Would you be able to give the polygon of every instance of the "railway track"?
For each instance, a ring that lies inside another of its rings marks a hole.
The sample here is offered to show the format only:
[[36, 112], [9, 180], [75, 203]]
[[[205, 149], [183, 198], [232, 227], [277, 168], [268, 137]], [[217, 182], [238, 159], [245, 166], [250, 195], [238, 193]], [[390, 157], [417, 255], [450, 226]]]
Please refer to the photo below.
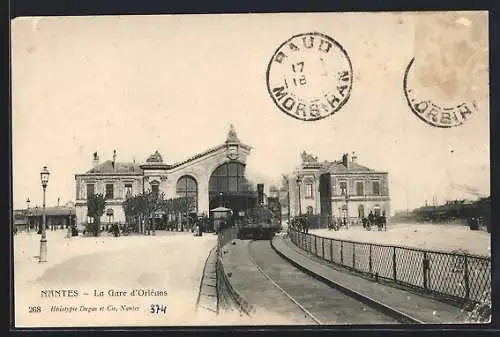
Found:
[[263, 276], [291, 302], [311, 320], [320, 325], [347, 324], [421, 324], [422, 322], [387, 305], [374, 301], [370, 298], [358, 293], [353, 294], [352, 290], [348, 290], [339, 284], [328, 285], [307, 274], [291, 264], [275, 252], [269, 241], [252, 241], [247, 245], [249, 259]]

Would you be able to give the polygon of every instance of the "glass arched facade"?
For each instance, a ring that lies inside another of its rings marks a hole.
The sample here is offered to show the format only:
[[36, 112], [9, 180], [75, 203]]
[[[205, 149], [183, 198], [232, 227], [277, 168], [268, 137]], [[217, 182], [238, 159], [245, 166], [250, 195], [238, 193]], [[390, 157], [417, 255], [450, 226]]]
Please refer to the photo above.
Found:
[[220, 165], [212, 174], [209, 181], [209, 193], [214, 194], [214, 193], [235, 194], [243, 194], [249, 192], [249, 185], [245, 177], [245, 165], [241, 163], [237, 162], [231, 162]]
[[179, 178], [177, 182], [176, 188], [176, 192], [179, 197], [189, 197], [193, 198], [194, 205], [193, 203], [192, 211], [196, 212], [198, 208], [197, 201], [198, 203], [198, 188], [196, 180], [191, 176], [186, 175]]

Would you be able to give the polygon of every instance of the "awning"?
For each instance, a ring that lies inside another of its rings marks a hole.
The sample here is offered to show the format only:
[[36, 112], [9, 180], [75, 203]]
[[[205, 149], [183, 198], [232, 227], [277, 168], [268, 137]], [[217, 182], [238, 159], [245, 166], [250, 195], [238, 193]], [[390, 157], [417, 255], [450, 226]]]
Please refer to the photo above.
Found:
[[211, 212], [230, 212], [233, 210], [223, 207], [218, 207], [216, 208], [209, 211]]

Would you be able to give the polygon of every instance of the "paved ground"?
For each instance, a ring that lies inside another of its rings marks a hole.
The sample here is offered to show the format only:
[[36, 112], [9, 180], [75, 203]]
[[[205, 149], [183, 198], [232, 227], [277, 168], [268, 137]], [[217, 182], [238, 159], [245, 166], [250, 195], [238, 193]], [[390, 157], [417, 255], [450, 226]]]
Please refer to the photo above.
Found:
[[339, 291], [303, 272], [278, 255], [273, 249], [269, 241], [260, 240], [249, 243], [250, 254], [254, 261], [259, 267], [264, 272], [282, 289], [305, 308], [308, 312], [314, 316], [318, 324], [335, 325], [376, 324], [394, 324], [398, 323], [396, 320]]
[[376, 243], [390, 245], [397, 245], [427, 249], [448, 251], [459, 250], [473, 254], [491, 256], [491, 235], [485, 231], [471, 231], [468, 226], [457, 225], [409, 224], [389, 224], [387, 232], [374, 230], [368, 231], [359, 226], [352, 226], [347, 230], [343, 229], [336, 231], [326, 229], [310, 230], [310, 232], [324, 237], [329, 237], [342, 240], [347, 240]]
[[[209, 253], [216, 243], [216, 236], [208, 234], [201, 237], [195, 237], [188, 233], [167, 232], [159, 231], [156, 236], [88, 237], [75, 237], [67, 239], [64, 231], [49, 232], [47, 233], [48, 243], [48, 263], [39, 264], [35, 257], [39, 252], [39, 236], [34, 233], [16, 235], [14, 241], [14, 268], [16, 319], [17, 326], [83, 326], [96, 325], [101, 326], [124, 325], [175, 325], [212, 324], [214, 318], [195, 315], [195, 305], [204, 264]], [[41, 290], [72, 289], [79, 291], [77, 297], [42, 298]], [[132, 290], [168, 292], [157, 296], [130, 296]], [[67, 310], [72, 306], [77, 312], [51, 312], [52, 305], [62, 310]], [[127, 292], [127, 296], [109, 296], [109, 290]], [[42, 311], [37, 313], [30, 313], [30, 307], [40, 306]], [[159, 306], [155, 313], [149, 313], [151, 304]], [[131, 311], [120, 311], [122, 305], [128, 305]], [[95, 297], [94, 292], [99, 293], [104, 291], [104, 296]], [[166, 313], [160, 309], [167, 307]]]
[[349, 273], [344, 271], [340, 271], [325, 263], [321, 262], [317, 259], [304, 253], [286, 238], [280, 236], [275, 238], [273, 242], [274, 247], [286, 256], [300, 265], [316, 274], [341, 284], [350, 289], [368, 296], [377, 301], [387, 304], [396, 309], [420, 320], [427, 323], [441, 324], [450, 323], [460, 323], [464, 312], [460, 309], [438, 301], [386, 285], [371, 281]]
[[262, 325], [293, 325], [316, 324], [313, 320], [309, 318], [292, 302], [278, 289], [275, 287], [262, 275], [251, 261], [248, 254], [248, 248], [249, 240], [234, 240], [235, 244], [229, 244], [224, 247], [225, 252], [223, 259], [223, 263], [226, 274], [230, 274], [230, 281], [234, 289], [247, 301], [255, 308], [255, 312], [247, 320], [249, 324]]

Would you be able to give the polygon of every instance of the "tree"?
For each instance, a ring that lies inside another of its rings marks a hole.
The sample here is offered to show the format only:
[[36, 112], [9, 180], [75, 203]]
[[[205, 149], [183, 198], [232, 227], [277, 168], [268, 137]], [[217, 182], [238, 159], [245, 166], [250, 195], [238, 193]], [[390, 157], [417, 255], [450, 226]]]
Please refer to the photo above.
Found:
[[103, 194], [94, 194], [89, 197], [87, 204], [87, 208], [88, 208], [87, 212], [88, 216], [94, 219], [94, 221], [92, 224], [88, 224], [87, 229], [95, 235], [93, 236], [98, 236], [100, 225], [100, 221], [101, 217], [104, 213], [105, 205], [105, 199]]
[[152, 235], [155, 235], [156, 224], [155, 223], [155, 214], [159, 211], [163, 210], [165, 206], [164, 193], [157, 194], [149, 190], [144, 196], [144, 213], [149, 222], [151, 220], [151, 228], [148, 226], [148, 236], [151, 229], [152, 229]]

